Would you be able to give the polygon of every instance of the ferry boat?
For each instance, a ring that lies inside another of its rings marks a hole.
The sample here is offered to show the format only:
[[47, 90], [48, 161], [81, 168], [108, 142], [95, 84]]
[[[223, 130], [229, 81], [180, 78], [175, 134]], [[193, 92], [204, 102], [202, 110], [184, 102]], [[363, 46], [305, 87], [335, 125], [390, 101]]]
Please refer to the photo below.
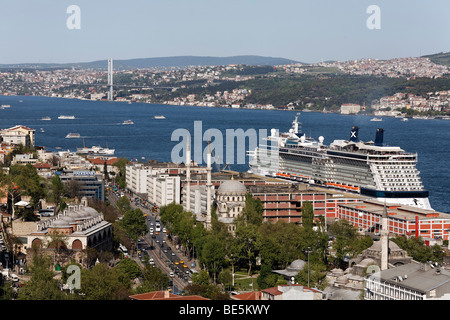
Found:
[[166, 119], [164, 115], [156, 115], [155, 114], [154, 119]]
[[41, 120], [45, 121], [49, 121], [52, 119], [50, 117], [46, 116], [47, 117], [42, 117]]
[[126, 120], [121, 124], [127, 125], [131, 125], [135, 123], [131, 120]]
[[75, 119], [75, 116], [73, 115], [62, 115], [58, 116], [58, 119]]
[[65, 138], [79, 138], [81, 137], [79, 133], [71, 133], [67, 134]]
[[92, 154], [109, 155], [113, 155], [115, 151], [115, 149], [104, 148], [100, 146], [93, 146], [89, 148], [84, 147], [82, 148], [77, 148], [77, 153], [86, 154]]
[[416, 166], [417, 160], [417, 154], [407, 152], [396, 146], [386, 146], [383, 142], [384, 129], [380, 128], [376, 130], [375, 141], [365, 142], [358, 140], [359, 127], [353, 126], [348, 140], [335, 140], [329, 145], [324, 144], [324, 137], [319, 137], [318, 141], [299, 132], [299, 123], [296, 116], [288, 133], [279, 133], [277, 129], [272, 129], [266, 144], [261, 144], [253, 150], [248, 151], [250, 172], [257, 175], [273, 177], [356, 193], [390, 203], [397, 203], [432, 210], [428, 198], [429, 192], [425, 190]]

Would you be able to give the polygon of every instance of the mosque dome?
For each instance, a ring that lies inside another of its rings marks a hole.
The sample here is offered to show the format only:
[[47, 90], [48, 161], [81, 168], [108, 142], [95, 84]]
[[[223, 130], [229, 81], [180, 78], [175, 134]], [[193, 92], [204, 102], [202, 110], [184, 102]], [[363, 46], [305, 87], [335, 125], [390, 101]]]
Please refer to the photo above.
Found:
[[[373, 245], [367, 250], [376, 251], [382, 252], [381, 251], [381, 240], [377, 241], [374, 241]], [[402, 251], [402, 250], [395, 242], [391, 241], [389, 241], [389, 248], [391, 252], [396, 251]]]
[[233, 195], [238, 195], [245, 194], [247, 193], [247, 189], [244, 184], [236, 180], [227, 180], [220, 185], [218, 189], [218, 193], [224, 195], [222, 194]]
[[305, 261], [304, 261], [300, 259], [293, 261], [286, 269], [290, 271], [299, 271], [303, 269], [305, 265]]

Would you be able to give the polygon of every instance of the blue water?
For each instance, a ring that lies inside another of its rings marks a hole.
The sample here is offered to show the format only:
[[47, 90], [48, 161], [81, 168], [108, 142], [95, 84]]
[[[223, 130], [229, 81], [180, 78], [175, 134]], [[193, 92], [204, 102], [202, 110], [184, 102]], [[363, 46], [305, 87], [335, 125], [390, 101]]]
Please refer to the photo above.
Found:
[[[160, 161], [171, 161], [172, 150], [180, 141], [170, 141], [175, 129], [184, 128], [194, 133], [194, 121], [201, 121], [203, 135], [207, 129], [216, 128], [222, 132], [225, 141], [225, 129], [256, 129], [254, 130], [276, 128], [282, 131], [288, 131], [297, 112], [290, 111], [230, 109], [183, 106], [174, 106], [151, 104], [96, 101], [87, 101], [61, 98], [0, 96], [0, 104], [9, 104], [12, 108], [0, 110], [0, 128], [7, 128], [19, 124], [28, 126], [36, 130], [36, 146], [46, 146], [47, 150], [54, 151], [59, 149], [75, 151], [77, 147], [83, 147], [83, 141], [88, 148], [94, 144], [116, 149], [115, 156], [142, 161], [153, 159]], [[371, 116], [355, 116], [315, 113], [301, 113], [300, 119], [303, 132], [315, 138], [324, 135], [326, 145], [336, 139], [349, 139], [351, 126], [359, 126], [359, 138], [365, 141], [374, 140], [376, 128], [381, 127], [385, 130], [384, 139], [386, 144], [399, 147], [410, 152], [417, 152], [419, 161], [417, 165], [426, 189], [430, 191], [430, 201], [433, 209], [450, 214], [450, 168], [449, 164], [450, 136], [450, 120], [428, 120], [410, 119], [407, 123], [395, 118], [384, 118], [382, 122], [370, 122]], [[248, 164], [232, 164], [229, 168], [240, 171], [247, 171]], [[80, 133], [83, 139], [65, 139], [68, 132]], [[76, 120], [60, 120], [56, 117], [63, 115], [75, 115]], [[162, 114], [167, 118], [164, 120], [155, 120], [152, 116]], [[133, 120], [134, 125], [123, 125], [123, 120]], [[237, 163], [236, 159], [224, 159], [229, 163]], [[45, 116], [52, 117], [51, 121], [40, 120]], [[40, 127], [44, 129], [44, 133], [39, 132]]]

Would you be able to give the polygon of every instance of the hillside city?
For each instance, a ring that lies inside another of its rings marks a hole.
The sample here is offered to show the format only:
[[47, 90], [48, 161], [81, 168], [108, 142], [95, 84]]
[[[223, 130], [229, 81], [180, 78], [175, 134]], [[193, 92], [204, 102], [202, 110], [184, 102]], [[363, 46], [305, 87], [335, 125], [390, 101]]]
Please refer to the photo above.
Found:
[[[273, 66], [253, 66], [239, 65], [217, 66], [195, 66], [183, 68], [166, 68], [119, 70], [114, 72], [115, 96], [113, 100], [123, 102], [162, 103], [160, 104], [261, 109], [313, 109], [320, 112], [324, 108], [332, 112], [338, 112], [341, 104], [350, 103], [362, 104], [358, 101], [342, 101], [337, 105], [326, 106], [327, 97], [316, 97], [326, 101], [320, 108], [314, 105], [314, 98], [300, 96], [292, 101], [282, 104], [260, 102], [255, 94], [259, 89], [257, 84], [250, 85], [250, 81], [257, 81], [263, 79], [270, 82], [289, 78], [315, 75], [318, 79], [334, 75], [362, 76], [410, 79], [438, 79], [444, 77], [450, 73], [449, 67], [431, 62], [429, 58], [398, 58], [390, 60], [365, 59], [342, 62], [324, 62], [310, 65], [301, 63]], [[0, 90], [6, 95], [33, 95], [94, 100], [103, 100], [107, 98], [106, 71], [99, 70], [66, 68], [62, 69], [10, 69], [0, 70]], [[402, 108], [411, 109], [418, 113], [430, 111], [441, 113], [449, 113], [448, 92], [440, 90], [437, 92], [427, 92], [421, 95], [405, 92], [393, 92], [392, 96], [400, 96], [407, 95], [409, 99], [401, 99]], [[393, 100], [385, 96], [380, 96], [364, 107], [375, 109], [389, 107], [396, 110], [400, 107], [399, 103], [386, 105], [385, 100]]]
[[[247, 301], [300, 300], [450, 300], [450, 219], [446, 213], [408, 203], [387, 202], [361, 192], [362, 187], [338, 183], [317, 183], [308, 176], [279, 172], [268, 176], [213, 167], [209, 147], [206, 167], [191, 160], [190, 148], [181, 163], [120, 158], [114, 155], [115, 150], [98, 146], [84, 146], [74, 151], [50, 151], [34, 142], [40, 131], [21, 124], [0, 129], [0, 300], [208, 300]], [[293, 110], [354, 114], [363, 113], [384, 117], [450, 119], [450, 89], [446, 84], [450, 71], [449, 67], [434, 63], [427, 58], [400, 58], [381, 61], [370, 59], [342, 62], [300, 63], [272, 66], [231, 65], [119, 70], [114, 71], [114, 101], [129, 104], [137, 102], [209, 107]], [[108, 99], [107, 72], [102, 70], [71, 68], [5, 68], [0, 70], [0, 94], [7, 96], [40, 96], [101, 101]], [[341, 89], [346, 92], [360, 79], [382, 81], [399, 81], [405, 87], [405, 92], [386, 91], [371, 100], [369, 106], [353, 99], [325, 104], [333, 99], [327, 91], [316, 90], [318, 97], [289, 96], [280, 104], [257, 101], [273, 86], [300, 81], [314, 85], [322, 81], [336, 82], [336, 77], [346, 82]], [[416, 167], [407, 161], [415, 156], [400, 151], [400, 158], [387, 158], [369, 167], [373, 171], [381, 169], [380, 183], [394, 185], [400, 189], [387, 190], [385, 194], [394, 194], [394, 190], [419, 197], [423, 190], [407, 190], [407, 184], [421, 186]], [[387, 148], [372, 142], [368, 145], [351, 139], [337, 142], [335, 153], [344, 152], [349, 162], [371, 156], [396, 157], [397, 147]], [[406, 84], [418, 84], [418, 91], [406, 91]], [[357, 148], [367, 153], [350, 159]], [[0, 109], [11, 108], [4, 103]]]

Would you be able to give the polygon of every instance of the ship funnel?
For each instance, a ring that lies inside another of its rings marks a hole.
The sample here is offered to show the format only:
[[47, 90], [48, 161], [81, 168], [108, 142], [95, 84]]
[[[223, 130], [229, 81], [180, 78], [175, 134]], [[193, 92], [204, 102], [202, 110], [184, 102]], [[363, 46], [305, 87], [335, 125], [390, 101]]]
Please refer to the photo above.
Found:
[[350, 141], [355, 142], [359, 141], [358, 140], [358, 134], [359, 128], [357, 126], [353, 126], [351, 130], [350, 139]]
[[373, 143], [377, 146], [382, 146], [383, 144], [383, 140], [384, 130], [382, 128], [378, 128], [376, 131], [375, 143]]

